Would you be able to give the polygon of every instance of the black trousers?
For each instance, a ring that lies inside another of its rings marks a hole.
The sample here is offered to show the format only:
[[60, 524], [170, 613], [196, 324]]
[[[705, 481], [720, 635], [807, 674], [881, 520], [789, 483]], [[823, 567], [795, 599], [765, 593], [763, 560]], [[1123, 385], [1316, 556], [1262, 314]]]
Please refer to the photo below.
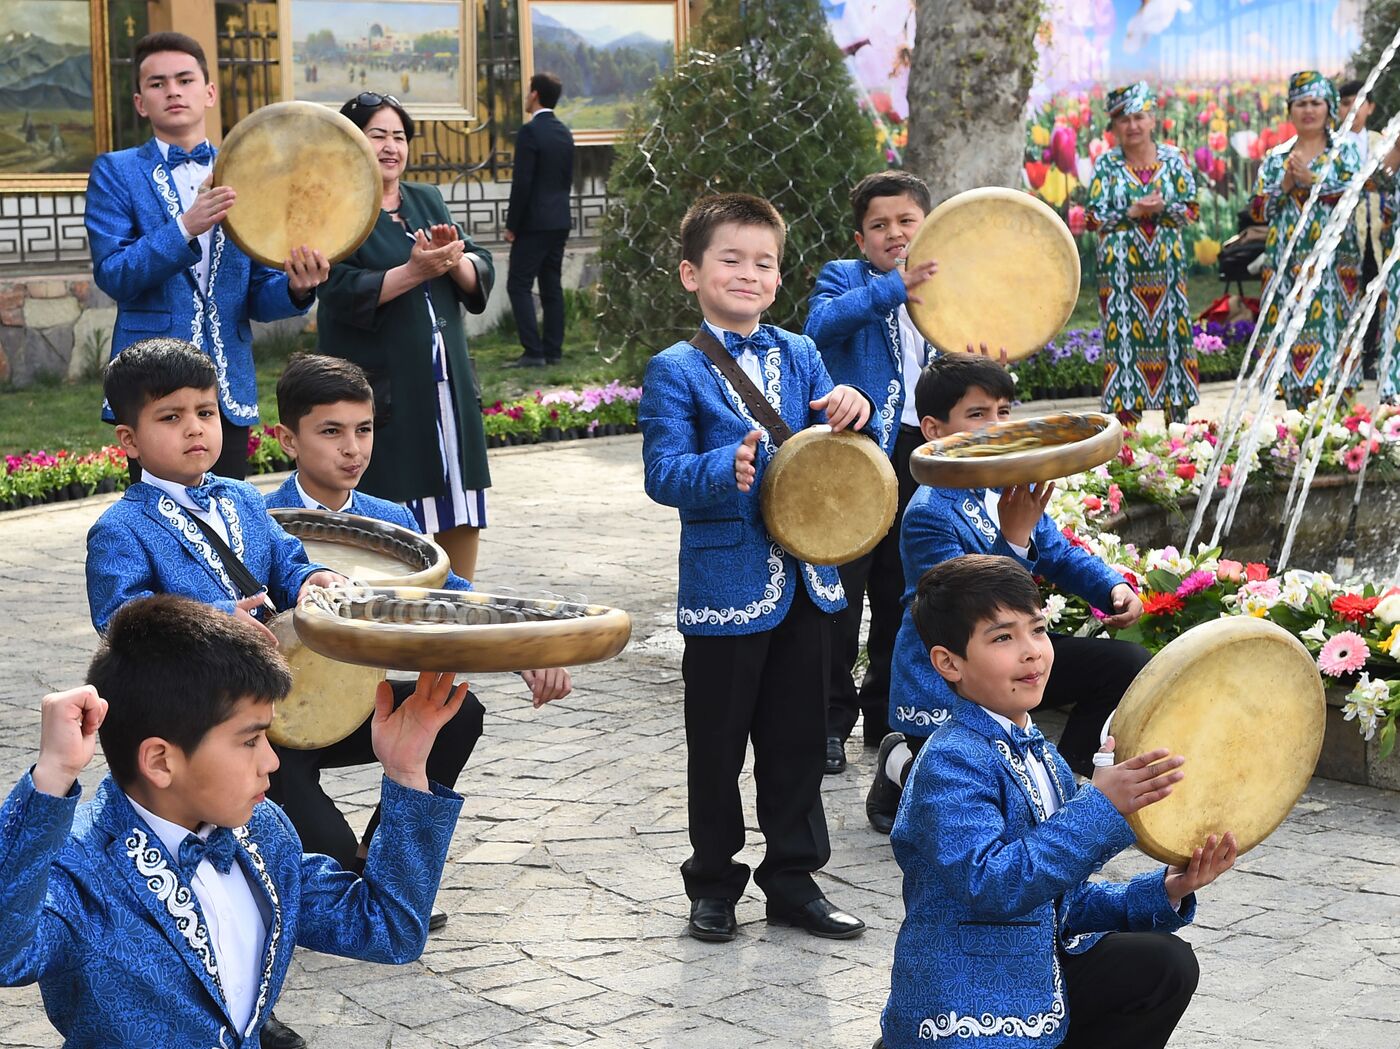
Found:
[[1199, 965], [1190, 944], [1168, 933], [1122, 933], [1107, 934], [1086, 952], [1076, 955], [1060, 954], [1069, 1009], [1068, 1029], [1060, 1049], [1160, 1049], [1165, 1046], [1189, 1003], [1199, 981]]
[[[524, 356], [553, 362], [561, 359], [564, 330], [564, 312], [562, 288], [562, 263], [569, 230], [519, 232], [511, 244], [507, 289]], [[537, 326], [532, 290], [537, 279], [539, 284], [539, 294], [543, 318], [543, 339]]]
[[[1362, 362], [1364, 375], [1369, 378], [1375, 378], [1379, 355], [1379, 334], [1384, 308], [1379, 308], [1373, 315], [1366, 331], [1363, 336]], [[1362, 246], [1363, 254], [1361, 282], [1361, 289], [1364, 290], [1379, 273], [1379, 265], [1368, 239], [1368, 243]], [[1363, 194], [1361, 207], [1367, 207], [1367, 197]]]
[[[890, 530], [871, 553], [838, 568], [848, 604], [846, 609], [836, 614], [826, 735], [847, 740], [860, 714], [864, 716], [864, 742], [875, 747], [887, 733], [891, 658], [903, 614], [904, 570], [900, 553], [900, 529], [904, 510], [918, 486], [909, 471], [909, 456], [925, 441], [917, 427], [900, 426], [892, 459], [898, 483], [898, 509]], [[871, 611], [867, 645], [868, 667], [858, 689], [852, 673], [860, 648], [860, 626], [867, 593]]]
[[[240, 480], [245, 479], [247, 470], [247, 451], [249, 427], [232, 424], [221, 412], [220, 416], [223, 441], [221, 454], [212, 468], [212, 472], [222, 477]], [[140, 481], [142, 471], [138, 460], [128, 459], [129, 474], [132, 483]]]
[[[332, 856], [344, 869], [359, 870], [362, 864], [356, 854], [360, 843], [343, 814], [320, 785], [320, 770], [376, 763], [371, 740], [371, 719], [367, 719], [353, 734], [328, 747], [307, 751], [275, 746], [281, 765], [272, 775], [268, 796], [284, 809], [301, 839], [304, 851]], [[484, 708], [474, 694], [469, 693], [457, 715], [440, 730], [426, 763], [428, 779], [452, 789], [483, 731]], [[412, 694], [416, 683], [412, 681], [392, 681], [396, 708]], [[362, 840], [368, 845], [380, 821], [380, 810], [377, 804]]]
[[746, 635], [686, 637], [682, 667], [686, 734], [689, 832], [693, 851], [681, 868], [688, 897], [739, 900], [747, 884], [750, 868], [733, 860], [745, 843], [745, 825], [739, 783], [749, 739], [753, 742], [758, 825], [766, 841], [765, 856], [753, 878], [776, 911], [792, 910], [823, 895], [811, 876], [830, 859], [830, 846], [821, 797], [824, 763], [824, 724], [832, 616], [816, 608], [799, 580], [788, 615], [774, 629]]

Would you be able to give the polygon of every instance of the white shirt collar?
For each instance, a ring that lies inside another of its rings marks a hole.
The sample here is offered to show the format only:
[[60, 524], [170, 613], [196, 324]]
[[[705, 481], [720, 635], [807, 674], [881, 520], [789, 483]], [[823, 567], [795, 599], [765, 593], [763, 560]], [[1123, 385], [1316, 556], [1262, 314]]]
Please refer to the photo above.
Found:
[[[158, 477], [150, 472], [143, 469], [141, 481], [149, 484], [165, 492], [181, 507], [197, 512], [201, 512], [189, 495], [184, 485]], [[203, 480], [207, 480], [210, 475], [206, 474]]]
[[189, 834], [194, 833], [202, 839], [206, 839], [215, 828], [213, 824], [203, 823], [195, 832], [157, 815], [143, 807], [128, 795], [125, 796], [137, 813], [158, 836], [169, 853], [173, 856], [178, 857], [180, 846]]
[[531, 114], [531, 119], [533, 119], [541, 114], [548, 113], [553, 113], [553, 107], [540, 107]]
[[[294, 483], [299, 497], [306, 508], [311, 509], [331, 509], [310, 496], [300, 484], [299, 472], [293, 474]], [[352, 512], [351, 508], [353, 503], [354, 491], [352, 490], [347, 497], [344, 503], [336, 512], [347, 513]]]
[[[723, 344], [725, 332], [729, 329], [723, 329], [706, 319], [703, 323]], [[755, 325], [753, 331], [746, 336], [736, 331], [732, 333], [742, 338], [746, 338], [756, 334], [761, 326], [761, 322]], [[744, 352], [752, 352], [750, 349]]]
[[1013, 728], [1022, 733], [1028, 733], [1034, 726], [1033, 722], [1029, 714], [1026, 715], [1026, 723], [1024, 727], [1018, 726], [1010, 719], [984, 706], [980, 708], [1000, 725], [1010, 733]]

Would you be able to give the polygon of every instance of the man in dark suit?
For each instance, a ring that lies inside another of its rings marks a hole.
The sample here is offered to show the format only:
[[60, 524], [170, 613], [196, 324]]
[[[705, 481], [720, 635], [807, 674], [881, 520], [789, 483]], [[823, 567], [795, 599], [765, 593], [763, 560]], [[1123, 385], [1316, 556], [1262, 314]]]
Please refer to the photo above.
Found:
[[[518, 131], [505, 237], [511, 245], [507, 289], [523, 350], [522, 356], [506, 367], [541, 367], [561, 360], [564, 325], [561, 276], [564, 247], [572, 225], [570, 206], [574, 149], [571, 131], [552, 113], [563, 88], [557, 75], [538, 73], [531, 78], [524, 110], [529, 118]], [[537, 325], [531, 289], [538, 278], [543, 318], [543, 339]]]

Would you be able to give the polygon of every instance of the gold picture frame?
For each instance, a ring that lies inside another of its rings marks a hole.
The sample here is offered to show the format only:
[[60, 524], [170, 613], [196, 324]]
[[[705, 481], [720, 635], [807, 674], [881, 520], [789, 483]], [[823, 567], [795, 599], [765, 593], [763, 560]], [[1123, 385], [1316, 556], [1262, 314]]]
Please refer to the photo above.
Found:
[[[365, 91], [395, 96], [415, 120], [473, 120], [477, 110], [476, 0], [280, 0], [279, 31], [283, 58], [280, 65], [283, 100], [315, 101], [337, 109], [352, 96]], [[447, 47], [433, 48], [455, 30], [456, 56]]]
[[[92, 161], [110, 148], [110, 86], [106, 0], [6, 0], [0, 7], [0, 60], [6, 49], [27, 49], [26, 72], [0, 85], [0, 193], [24, 193], [85, 190]], [[85, 29], [79, 12], [86, 13]]]
[[522, 99], [528, 97], [530, 79], [538, 69], [556, 73], [563, 82], [563, 95], [555, 114], [570, 128], [577, 145], [614, 144], [627, 129], [627, 115], [639, 103], [656, 75], [673, 68], [688, 31], [688, 0], [519, 0]]

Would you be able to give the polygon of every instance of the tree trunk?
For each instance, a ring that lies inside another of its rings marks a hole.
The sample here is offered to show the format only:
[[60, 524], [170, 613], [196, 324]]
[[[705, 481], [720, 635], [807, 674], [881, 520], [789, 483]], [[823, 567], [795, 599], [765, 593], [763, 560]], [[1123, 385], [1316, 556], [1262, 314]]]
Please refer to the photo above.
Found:
[[904, 165], [928, 182], [935, 205], [958, 192], [982, 186], [1020, 187], [1025, 145], [1025, 110], [1037, 61], [1034, 39], [1042, 17], [1044, 0], [917, 0], [917, 31], [908, 85], [909, 133]]

